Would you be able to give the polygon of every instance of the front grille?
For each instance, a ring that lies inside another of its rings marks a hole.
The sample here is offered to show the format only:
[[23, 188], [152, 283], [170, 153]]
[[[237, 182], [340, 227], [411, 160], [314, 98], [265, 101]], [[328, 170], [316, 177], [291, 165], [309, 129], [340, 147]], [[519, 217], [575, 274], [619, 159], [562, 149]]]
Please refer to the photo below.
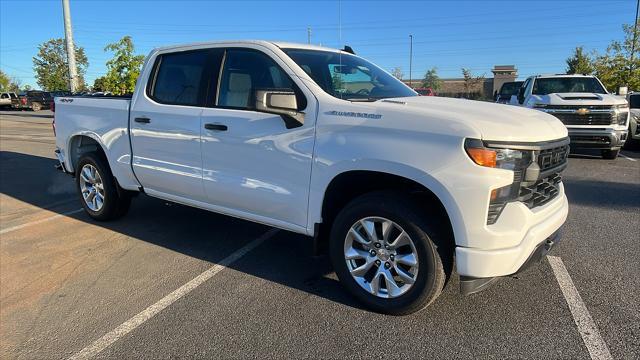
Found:
[[572, 135], [570, 140], [574, 143], [584, 145], [611, 145], [611, 138], [607, 136], [587, 135]]
[[561, 165], [567, 162], [567, 158], [569, 153], [569, 145], [565, 145], [547, 149], [542, 150], [536, 154], [537, 158], [537, 162], [539, 166], [541, 171], [544, 171]]
[[614, 115], [614, 113], [603, 112], [601, 113], [591, 113], [583, 115], [576, 113], [560, 113], [548, 112], [557, 117], [563, 124], [568, 125], [609, 125], [613, 123], [617, 119]]
[[530, 209], [546, 204], [557, 196], [559, 192], [559, 185], [561, 181], [561, 174], [556, 173], [535, 182], [529, 185], [522, 184], [519, 193], [518, 201], [520, 201], [526, 205]]
[[613, 107], [610, 105], [549, 105], [548, 107], [544, 108], [548, 111], [561, 110], [576, 110], [580, 109], [597, 110], [613, 110]]

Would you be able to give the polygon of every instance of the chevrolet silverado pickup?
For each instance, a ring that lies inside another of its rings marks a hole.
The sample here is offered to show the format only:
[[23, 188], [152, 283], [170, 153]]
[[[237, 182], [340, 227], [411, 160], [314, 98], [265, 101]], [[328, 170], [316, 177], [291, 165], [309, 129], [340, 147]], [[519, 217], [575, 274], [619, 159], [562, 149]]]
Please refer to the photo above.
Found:
[[374, 64], [351, 53], [351, 49], [338, 50], [315, 46], [261, 41], [203, 43], [154, 49], [147, 57], [131, 98], [56, 97], [54, 126], [60, 170], [74, 175], [80, 201], [88, 215], [97, 220], [110, 220], [126, 214], [133, 194], [143, 192], [150, 196], [264, 224], [313, 237], [316, 251], [327, 253], [344, 288], [372, 310], [392, 314], [407, 314], [425, 307], [436, 299], [456, 269], [464, 295], [478, 292], [498, 278], [517, 273], [546, 254], [557, 241], [569, 207], [560, 176], [566, 166], [569, 141], [566, 128], [557, 118], [542, 112], [506, 105], [420, 95]]
[[596, 76], [572, 74], [572, 75], [541, 75], [528, 77], [518, 92], [516, 104], [526, 107], [536, 109], [554, 115], [567, 126], [572, 148], [582, 148], [599, 149], [603, 158], [608, 159], [615, 159], [628, 136], [629, 108], [627, 100], [608, 93], [604, 86]]

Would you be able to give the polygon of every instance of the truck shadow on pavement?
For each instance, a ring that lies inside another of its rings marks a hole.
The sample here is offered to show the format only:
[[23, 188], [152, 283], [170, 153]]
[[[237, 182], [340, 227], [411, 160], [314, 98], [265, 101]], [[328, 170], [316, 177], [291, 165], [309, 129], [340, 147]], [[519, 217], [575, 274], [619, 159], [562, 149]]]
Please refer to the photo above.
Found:
[[[83, 212], [74, 214], [69, 217], [139, 240], [160, 246], [185, 255], [215, 264], [247, 243], [259, 237], [270, 229], [266, 226], [177, 204], [170, 203], [141, 194], [134, 198], [129, 213], [122, 218], [112, 222], [96, 222]], [[330, 263], [326, 256], [312, 256], [312, 238], [282, 230], [228, 268], [235, 270], [355, 308], [362, 307], [342, 290], [332, 271]], [[73, 178], [54, 169], [55, 159], [0, 150], [1, 170], [0, 193], [42, 209], [63, 213], [80, 208], [80, 201], [75, 192]], [[65, 182], [65, 191], [53, 194], [50, 190], [53, 184], [59, 184]], [[58, 203], [68, 199], [66, 207], [50, 207], [50, 203]]]
[[[124, 218], [110, 222], [96, 222], [83, 213], [76, 213], [69, 217], [139, 240], [154, 244], [179, 253], [212, 263], [216, 263], [247, 243], [267, 232], [269, 227], [238, 219], [168, 202], [139, 194], [133, 201], [130, 212]], [[312, 255], [312, 240], [307, 237], [285, 231], [281, 231], [265, 243], [229, 267], [238, 271], [355, 308], [362, 308], [359, 304], [342, 290], [332, 270], [327, 256], [316, 257]], [[54, 169], [55, 159], [0, 150], [1, 167], [0, 172], [0, 193], [42, 209], [63, 213], [81, 207], [72, 178]], [[577, 179], [566, 179], [565, 186], [570, 204], [578, 204], [587, 206], [636, 208], [640, 200], [640, 186], [632, 183], [606, 182]], [[67, 202], [67, 206], [50, 208], [50, 203]]]

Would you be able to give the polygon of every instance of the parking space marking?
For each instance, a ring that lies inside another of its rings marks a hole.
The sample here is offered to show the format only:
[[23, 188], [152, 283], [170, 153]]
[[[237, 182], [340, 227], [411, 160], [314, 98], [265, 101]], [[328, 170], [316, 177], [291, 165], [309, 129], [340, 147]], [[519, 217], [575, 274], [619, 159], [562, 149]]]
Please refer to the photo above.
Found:
[[600, 335], [598, 330], [595, 324], [571, 278], [563, 262], [560, 257], [552, 256], [546, 256], [549, 262], [574, 319], [574, 321], [592, 359], [597, 360], [613, 359], [607, 345]]
[[193, 279], [172, 292], [157, 302], [123, 323], [113, 330], [69, 358], [71, 360], [90, 359], [127, 334], [132, 331], [181, 298], [220, 272], [258, 246], [280, 231], [274, 228], [234, 252], [216, 264]]
[[75, 210], [59, 214], [46, 218], [34, 221], [19, 225], [0, 230], [0, 235], [1, 235], [18, 230], [28, 227], [46, 222], [60, 218], [66, 216], [78, 213], [84, 210], [82, 209]]
[[620, 156], [624, 158], [633, 162], [636, 162], [637, 160], [627, 156], [621, 153], [619, 153]]

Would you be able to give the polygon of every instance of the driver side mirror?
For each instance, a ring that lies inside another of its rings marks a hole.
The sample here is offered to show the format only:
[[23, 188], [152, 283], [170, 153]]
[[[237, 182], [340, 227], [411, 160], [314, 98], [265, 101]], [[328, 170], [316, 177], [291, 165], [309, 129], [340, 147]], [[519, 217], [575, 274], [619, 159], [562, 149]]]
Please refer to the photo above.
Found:
[[255, 99], [256, 110], [258, 111], [280, 115], [285, 122], [285, 124], [288, 129], [301, 126], [304, 122], [304, 113], [298, 111], [298, 104], [296, 95], [294, 91], [285, 89], [286, 90], [256, 90]]
[[518, 100], [519, 104], [523, 104], [525, 99], [524, 92], [525, 94], [525, 88], [523, 88], [521, 87], [518, 92]]

